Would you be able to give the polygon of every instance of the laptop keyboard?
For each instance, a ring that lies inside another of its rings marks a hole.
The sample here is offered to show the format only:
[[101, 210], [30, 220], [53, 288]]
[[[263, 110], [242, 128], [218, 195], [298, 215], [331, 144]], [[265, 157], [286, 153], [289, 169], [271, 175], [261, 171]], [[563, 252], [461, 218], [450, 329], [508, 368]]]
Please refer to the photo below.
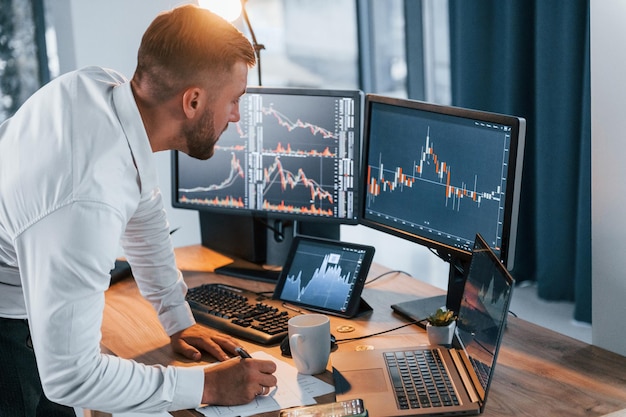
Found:
[[458, 405], [459, 401], [439, 353], [436, 349], [417, 350], [388, 352], [384, 354], [385, 361], [389, 370], [394, 388], [399, 409], [440, 407]]
[[189, 289], [186, 298], [197, 321], [236, 337], [244, 338], [265, 345], [269, 345], [282, 341], [288, 333], [287, 322], [291, 316], [287, 310], [274, 305], [269, 304], [270, 300], [256, 293], [240, 288], [218, 284], [207, 284]]
[[470, 356], [470, 361], [481, 384], [483, 388], [487, 387], [490, 371], [490, 367], [482, 362], [477, 360]]

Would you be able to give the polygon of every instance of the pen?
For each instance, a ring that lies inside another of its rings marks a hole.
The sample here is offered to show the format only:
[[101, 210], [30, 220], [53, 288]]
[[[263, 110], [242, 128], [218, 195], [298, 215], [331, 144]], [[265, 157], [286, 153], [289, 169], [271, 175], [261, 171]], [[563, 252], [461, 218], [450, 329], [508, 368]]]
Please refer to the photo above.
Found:
[[246, 358], [252, 358], [252, 356], [242, 347], [237, 347], [236, 349], [235, 347], [235, 351], [241, 358], [245, 359]]

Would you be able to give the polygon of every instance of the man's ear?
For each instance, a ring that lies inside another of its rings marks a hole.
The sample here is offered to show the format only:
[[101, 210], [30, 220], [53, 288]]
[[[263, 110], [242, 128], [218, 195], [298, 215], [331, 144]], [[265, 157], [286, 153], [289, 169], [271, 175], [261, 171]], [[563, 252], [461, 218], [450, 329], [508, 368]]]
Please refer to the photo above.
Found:
[[203, 97], [201, 89], [196, 87], [191, 87], [186, 90], [183, 94], [182, 99], [183, 112], [188, 119], [193, 119], [197, 113], [200, 107], [201, 101]]

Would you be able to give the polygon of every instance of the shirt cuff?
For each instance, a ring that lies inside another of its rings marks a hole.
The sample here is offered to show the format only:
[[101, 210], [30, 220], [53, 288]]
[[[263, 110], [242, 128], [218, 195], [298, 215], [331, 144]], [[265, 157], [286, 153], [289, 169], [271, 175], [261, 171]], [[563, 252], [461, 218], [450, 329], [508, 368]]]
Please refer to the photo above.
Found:
[[194, 409], [200, 406], [202, 400], [202, 396], [204, 388], [204, 370], [205, 366], [196, 366], [192, 367], [176, 367], [177, 373], [175, 394], [169, 411], [173, 411], [187, 409]]
[[196, 323], [190, 308], [187, 302], [179, 305], [160, 314], [159, 319], [167, 335], [170, 336], [173, 334], [185, 329]]

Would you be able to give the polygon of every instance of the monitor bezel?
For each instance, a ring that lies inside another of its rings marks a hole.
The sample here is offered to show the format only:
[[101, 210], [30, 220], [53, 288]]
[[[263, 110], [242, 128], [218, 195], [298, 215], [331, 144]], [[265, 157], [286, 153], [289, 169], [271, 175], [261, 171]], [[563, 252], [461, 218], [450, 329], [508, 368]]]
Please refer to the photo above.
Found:
[[426, 112], [465, 118], [503, 125], [511, 126], [511, 137], [510, 148], [511, 154], [516, 156], [508, 164], [507, 181], [513, 186], [508, 186], [505, 192], [506, 202], [502, 234], [502, 245], [499, 256], [510, 271], [514, 265], [517, 224], [519, 208], [523, 159], [525, 138], [525, 119], [520, 117], [453, 106], [442, 105], [416, 100], [384, 96], [373, 94], [366, 94], [364, 103], [361, 190], [362, 190], [359, 209], [360, 224], [424, 246], [434, 251], [453, 266], [459, 262], [466, 263], [471, 259], [471, 250], [464, 250], [413, 232], [394, 227], [376, 220], [366, 213], [368, 187], [367, 173], [372, 115], [372, 106], [379, 104], [394, 106]]
[[293, 214], [284, 212], [245, 208], [235, 209], [227, 207], [198, 205], [180, 202], [178, 197], [179, 179], [179, 157], [180, 151], [171, 151], [171, 201], [172, 207], [188, 210], [194, 210], [200, 212], [211, 212], [239, 216], [260, 217], [268, 219], [275, 219], [296, 221], [354, 225], [359, 224], [359, 210], [363, 193], [360, 187], [361, 165], [363, 158], [363, 146], [362, 142], [363, 134], [363, 116], [364, 94], [361, 90], [338, 89], [301, 88], [291, 87], [247, 87], [246, 94], [255, 94], [326, 97], [346, 97], [354, 99], [355, 103], [354, 120], [355, 131], [354, 138], [355, 142], [354, 147], [357, 153], [353, 161], [354, 166], [353, 213], [353, 217], [332, 217], [297, 213]]

